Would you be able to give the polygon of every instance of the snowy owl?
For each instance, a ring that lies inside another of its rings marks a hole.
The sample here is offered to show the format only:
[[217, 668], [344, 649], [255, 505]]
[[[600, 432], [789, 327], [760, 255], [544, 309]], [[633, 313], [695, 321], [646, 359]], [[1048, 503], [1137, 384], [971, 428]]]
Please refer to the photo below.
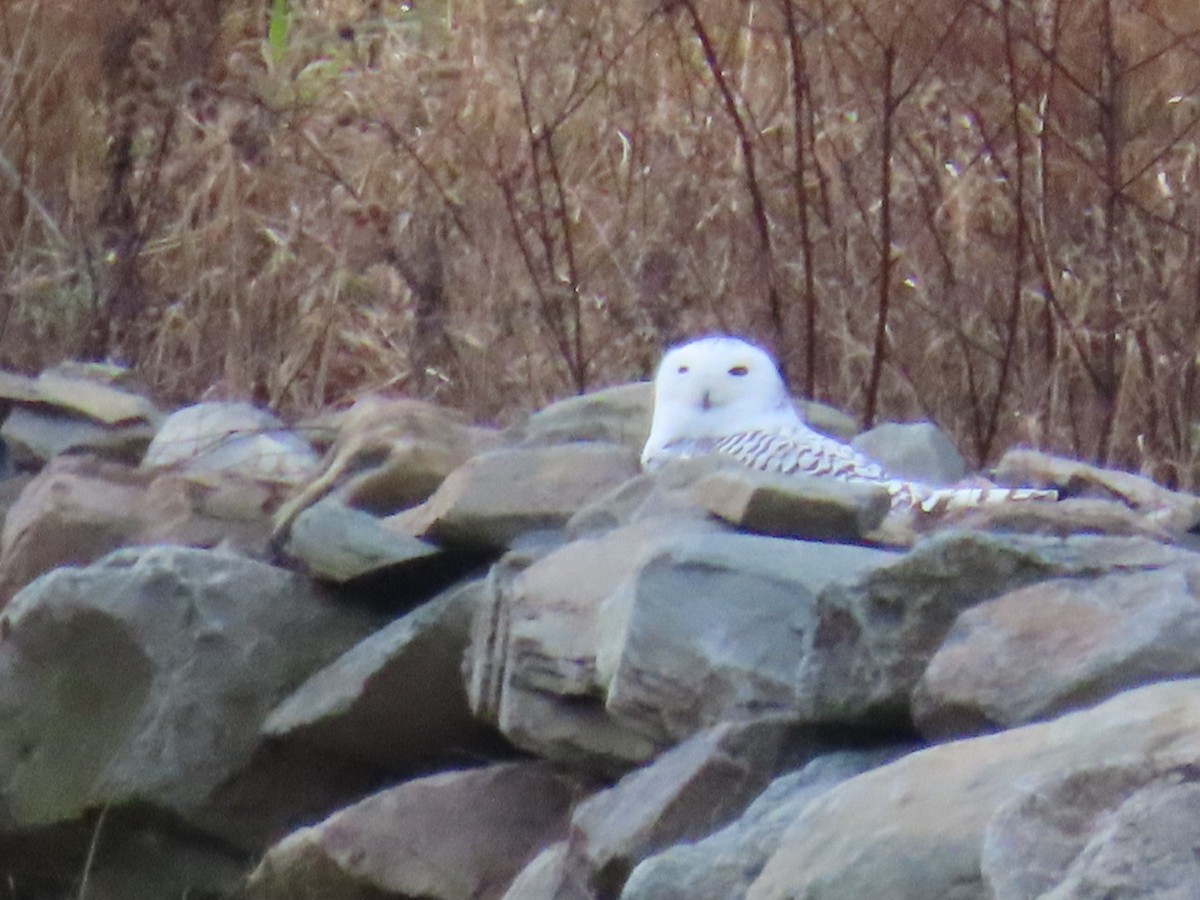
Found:
[[889, 475], [880, 465], [848, 445], [813, 430], [801, 418], [770, 355], [742, 339], [714, 335], [671, 348], [662, 358], [654, 382], [654, 408], [651, 431], [640, 457], [644, 468], [652, 471], [671, 458], [719, 454], [761, 471], [834, 477], [845, 481], [877, 484], [887, 488], [893, 509], [917, 508], [927, 513], [999, 502], [1058, 499], [1055, 491], [990, 487], [935, 487]]

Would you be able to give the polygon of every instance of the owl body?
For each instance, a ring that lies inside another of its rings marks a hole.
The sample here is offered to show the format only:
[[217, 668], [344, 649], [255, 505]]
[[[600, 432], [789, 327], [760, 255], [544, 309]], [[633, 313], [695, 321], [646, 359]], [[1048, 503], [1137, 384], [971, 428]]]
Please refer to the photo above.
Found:
[[999, 502], [1057, 499], [1054, 491], [990, 487], [935, 487], [890, 475], [880, 464], [846, 444], [815, 431], [802, 420], [772, 359], [762, 349], [736, 338], [715, 335], [672, 348], [662, 359], [655, 378], [655, 405], [650, 434], [642, 453], [643, 467], [652, 471], [668, 459], [716, 454], [755, 469], [786, 474], [801, 474], [883, 486], [888, 491], [893, 509], [917, 507], [926, 513]]

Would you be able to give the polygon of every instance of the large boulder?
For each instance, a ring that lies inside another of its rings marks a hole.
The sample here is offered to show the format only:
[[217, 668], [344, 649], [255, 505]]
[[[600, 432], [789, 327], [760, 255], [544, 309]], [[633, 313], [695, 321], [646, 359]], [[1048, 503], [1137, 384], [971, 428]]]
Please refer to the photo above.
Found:
[[1200, 675], [1200, 565], [1175, 565], [1159, 570], [1111, 574], [1096, 578], [1057, 579], [1023, 588], [977, 606], [961, 614], [926, 669], [914, 694], [914, 716], [922, 734], [935, 739], [1013, 726], [1052, 717], [1070, 709], [1091, 704], [1126, 689], [1157, 681]]
[[505, 578], [493, 578], [477, 609], [470, 656], [472, 706], [519, 746], [564, 762], [612, 771], [647, 759], [660, 749], [726, 719], [742, 719], [795, 709], [794, 676], [802, 654], [802, 637], [815, 626], [813, 611], [816, 595], [833, 580], [850, 579], [897, 556], [881, 550], [724, 533], [703, 522], [675, 522], [671, 528], [654, 519], [570, 543]]
[[961, 612], [979, 603], [1028, 584], [1059, 576], [1095, 576], [1114, 571], [1148, 570], [1196, 559], [1191, 552], [1142, 538], [1083, 536], [1064, 539], [1029, 535], [998, 535], [950, 531], [935, 535], [888, 564], [874, 567], [857, 578], [837, 580], [822, 591], [813, 608], [815, 626], [803, 635], [795, 687], [801, 712], [812, 721], [857, 725], [869, 729], [912, 729], [911, 695], [927, 665]]
[[296, 816], [321, 811], [347, 790], [334, 761], [287, 757], [267, 746], [259, 731], [269, 712], [307, 677], [379, 626], [378, 618], [337, 603], [300, 576], [223, 552], [164, 547], [119, 551], [86, 568], [62, 568], [41, 577], [13, 598], [0, 622], [0, 802], [9, 832], [48, 835], [100, 808], [145, 810], [178, 831], [192, 831], [232, 848], [254, 849]]
[[920, 751], [832, 788], [803, 809], [747, 893], [747, 900], [861, 900], [868, 897], [885, 897], [889, 900], [962, 900], [989, 897], [980, 866], [985, 830], [1002, 805], [1037, 783], [1093, 768], [1142, 759], [1170, 758], [1200, 761], [1200, 680], [1187, 680], [1160, 684], [1124, 693], [1094, 708], [990, 736], [957, 741]]

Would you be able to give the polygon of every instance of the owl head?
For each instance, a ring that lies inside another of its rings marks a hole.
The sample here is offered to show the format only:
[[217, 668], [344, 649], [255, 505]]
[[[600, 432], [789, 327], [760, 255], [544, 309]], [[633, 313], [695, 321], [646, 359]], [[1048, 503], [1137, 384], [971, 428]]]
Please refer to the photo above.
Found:
[[642, 464], [651, 469], [671, 445], [688, 441], [719, 438], [747, 430], [782, 431], [800, 422], [784, 383], [771, 357], [763, 350], [743, 340], [727, 336], [714, 336], [700, 339], [672, 348], [664, 356], [657, 370], [654, 382], [654, 408], [650, 434], [642, 453]]

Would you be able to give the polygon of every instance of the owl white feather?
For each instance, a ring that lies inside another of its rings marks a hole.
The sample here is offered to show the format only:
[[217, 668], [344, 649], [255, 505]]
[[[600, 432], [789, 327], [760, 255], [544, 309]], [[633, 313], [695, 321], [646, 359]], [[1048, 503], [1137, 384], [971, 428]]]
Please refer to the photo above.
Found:
[[916, 508], [929, 513], [999, 502], [1057, 499], [1055, 491], [990, 487], [935, 487], [889, 475], [880, 465], [848, 445], [813, 430], [800, 417], [772, 358], [763, 350], [741, 339], [715, 335], [675, 347], [665, 354], [656, 373], [652, 426], [640, 459], [647, 471], [660, 467], [667, 459], [719, 454], [751, 468], [773, 472], [831, 477], [845, 481], [879, 484], [888, 491], [893, 509]]

